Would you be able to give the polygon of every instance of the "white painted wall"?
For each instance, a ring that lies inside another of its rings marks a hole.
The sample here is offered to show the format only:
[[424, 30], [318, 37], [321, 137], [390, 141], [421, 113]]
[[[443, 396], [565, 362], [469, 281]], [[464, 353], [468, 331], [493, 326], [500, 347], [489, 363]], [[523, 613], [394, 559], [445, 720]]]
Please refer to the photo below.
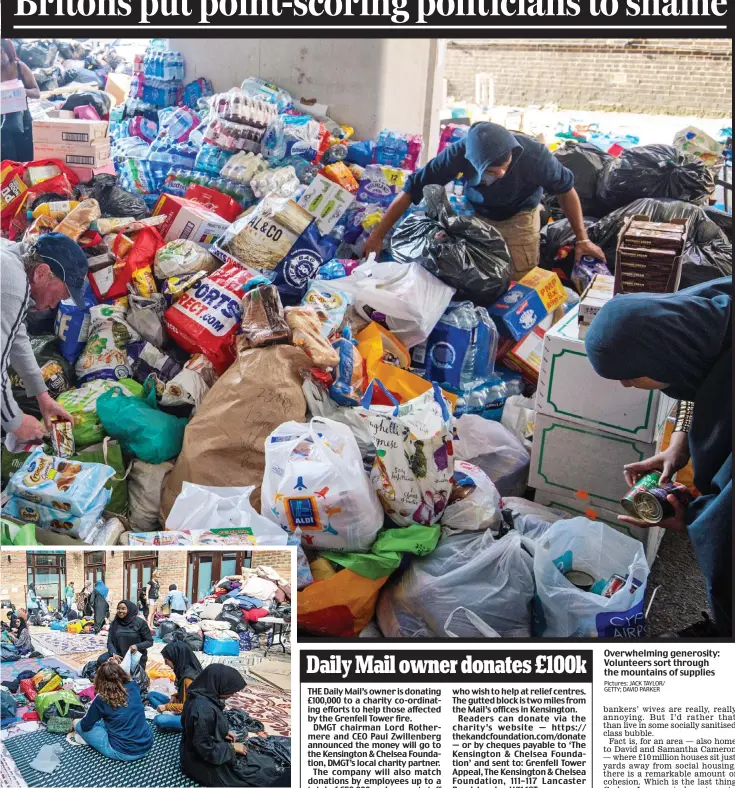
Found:
[[406, 40], [384, 39], [169, 39], [169, 47], [183, 53], [186, 61], [186, 79], [208, 77], [218, 92], [238, 85], [248, 76], [258, 76], [285, 88], [296, 99], [313, 99], [329, 105], [329, 114], [335, 121], [355, 126], [357, 139], [374, 137], [382, 128], [387, 127], [411, 133], [423, 133], [426, 141], [432, 127], [438, 128], [441, 86], [443, 75], [443, 49], [435, 39]]

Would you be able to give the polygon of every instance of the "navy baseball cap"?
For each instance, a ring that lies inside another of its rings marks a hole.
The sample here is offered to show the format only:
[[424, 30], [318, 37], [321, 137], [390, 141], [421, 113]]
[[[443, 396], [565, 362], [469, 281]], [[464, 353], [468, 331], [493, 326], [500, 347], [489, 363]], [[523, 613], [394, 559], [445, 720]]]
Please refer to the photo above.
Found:
[[502, 126], [489, 122], [479, 122], [472, 125], [465, 139], [465, 156], [475, 170], [474, 174], [467, 177], [467, 181], [470, 186], [476, 186], [480, 183], [483, 174], [489, 165], [499, 160], [503, 160], [515, 150], [521, 147], [513, 134]]
[[41, 237], [36, 243], [34, 249], [35, 253], [43, 262], [47, 264], [53, 273], [66, 284], [70, 296], [78, 307], [84, 308], [84, 297], [83, 292], [88, 270], [88, 259], [79, 245], [69, 237], [61, 233], [51, 232]]

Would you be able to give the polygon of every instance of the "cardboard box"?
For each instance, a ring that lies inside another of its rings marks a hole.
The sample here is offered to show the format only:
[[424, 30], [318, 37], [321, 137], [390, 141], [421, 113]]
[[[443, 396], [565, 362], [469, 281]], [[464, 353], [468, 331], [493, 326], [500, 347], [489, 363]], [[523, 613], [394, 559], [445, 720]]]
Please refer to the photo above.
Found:
[[5, 114], [20, 112], [24, 112], [28, 107], [25, 89], [22, 80], [16, 79], [5, 81], [0, 83], [0, 113]]
[[595, 274], [581, 297], [578, 309], [579, 339], [583, 339], [587, 329], [601, 309], [614, 295], [614, 277], [602, 274]]
[[197, 204], [179, 197], [163, 194], [159, 199], [153, 210], [152, 215], [166, 214], [168, 218], [158, 229], [166, 241], [170, 241], [180, 238], [192, 240], [207, 249], [231, 224], [216, 214], [206, 210]]
[[548, 492], [538, 490], [535, 496], [536, 503], [569, 513], [572, 517], [583, 516], [593, 520], [598, 520], [635, 539], [644, 545], [646, 557], [649, 567], [653, 565], [665, 529], [656, 526], [645, 528], [641, 528], [617, 521], [617, 513], [603, 507], [593, 506], [586, 502], [576, 498], [569, 498], [565, 496], [549, 494]]
[[354, 200], [355, 196], [345, 189], [321, 175], [317, 175], [297, 203], [316, 219], [320, 234], [329, 234]]
[[129, 75], [112, 72], [108, 74], [104, 90], [116, 100], [113, 106], [121, 105], [125, 103], [131, 85], [132, 77]]
[[94, 121], [78, 119], [50, 118], [33, 122], [33, 133], [34, 143], [53, 144], [62, 143], [95, 144], [108, 138], [108, 129], [109, 125], [107, 121]]
[[115, 175], [115, 169], [114, 165], [111, 161], [100, 167], [93, 167], [74, 165], [68, 165], [68, 168], [76, 174], [81, 184], [82, 183], [86, 183], [99, 174], [110, 174]]
[[532, 331], [505, 353], [502, 359], [503, 365], [520, 373], [526, 381], [533, 384], [537, 383], [542, 361], [545, 331], [540, 326], [536, 326]]
[[653, 456], [659, 444], [655, 441], [647, 442], [617, 435], [548, 416], [537, 411], [534, 430], [529, 478], [529, 485], [548, 494], [577, 498], [619, 514], [626, 514], [619, 501], [629, 491], [623, 475], [623, 466]]
[[103, 167], [111, 162], [111, 153], [109, 137], [92, 143], [79, 143], [65, 142], [43, 143], [34, 140], [34, 159], [58, 159], [69, 165], [75, 165], [94, 168]]
[[537, 268], [529, 272], [518, 283], [512, 283], [505, 295], [488, 309], [489, 314], [495, 321], [501, 336], [510, 337], [516, 340], [520, 340], [567, 299], [567, 294], [558, 276], [553, 272]]
[[[616, 251], [615, 284], [614, 294], [636, 292], [676, 292], [681, 278], [682, 252], [686, 243], [688, 220], [676, 218], [669, 223], [661, 223], [662, 231], [669, 231], [673, 227], [682, 227], [681, 245], [670, 266], [652, 257], [643, 257], [649, 252], [656, 252], [642, 247], [632, 252], [634, 241], [631, 231], [636, 228], [649, 229], [656, 226], [646, 214], [638, 214], [628, 219], [623, 225], [618, 235]], [[621, 246], [623, 249], [622, 258], [629, 262], [634, 261], [643, 262], [649, 267], [646, 261], [650, 259], [651, 265], [652, 279], [662, 279], [661, 284], [657, 283], [649, 288], [644, 284], [632, 285], [630, 279], [624, 279], [621, 261]], [[662, 278], [659, 273], [660, 270], [665, 271]], [[643, 222], [651, 224], [643, 226]], [[665, 269], [660, 269], [663, 264]]]
[[604, 379], [596, 374], [587, 356], [584, 341], [578, 337], [577, 312], [576, 306], [558, 323], [546, 332], [536, 394], [536, 413], [585, 426], [623, 437], [628, 437], [648, 443], [653, 442], [663, 434], [667, 418], [675, 402], [660, 391], [650, 391], [623, 387], [619, 381]]

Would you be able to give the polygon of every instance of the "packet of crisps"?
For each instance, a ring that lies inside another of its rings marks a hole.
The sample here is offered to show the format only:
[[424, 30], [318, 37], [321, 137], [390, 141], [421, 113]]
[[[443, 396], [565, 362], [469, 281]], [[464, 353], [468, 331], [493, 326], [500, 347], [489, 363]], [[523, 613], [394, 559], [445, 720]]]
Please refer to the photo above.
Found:
[[131, 279], [133, 287], [137, 295], [147, 298], [151, 298], [154, 294], [158, 292], [152, 270], [150, 266], [140, 268], [133, 272]]

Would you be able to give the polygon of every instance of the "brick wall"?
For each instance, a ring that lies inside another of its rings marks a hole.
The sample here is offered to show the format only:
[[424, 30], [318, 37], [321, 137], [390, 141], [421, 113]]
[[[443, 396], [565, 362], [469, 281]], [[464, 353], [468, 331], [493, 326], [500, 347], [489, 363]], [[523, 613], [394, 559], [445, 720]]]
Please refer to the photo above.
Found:
[[251, 565], [254, 568], [258, 566], [265, 565], [270, 566], [276, 570], [280, 575], [286, 579], [290, 579], [291, 575], [291, 550], [269, 551], [263, 551], [259, 550], [252, 552]]
[[681, 115], [690, 114], [712, 117], [730, 117], [732, 110], [732, 41], [725, 39], [598, 39], [532, 40], [508, 39], [478, 42], [453, 41], [448, 44], [445, 69], [448, 94], [461, 101], [475, 101], [475, 74], [488, 73], [494, 77], [495, 104], [499, 106], [518, 106], [556, 104], [562, 109], [606, 110]]
[[170, 584], [176, 584], [178, 589], [186, 593], [187, 581], [188, 559], [188, 552], [182, 551], [160, 551], [158, 554], [158, 569], [160, 573], [160, 577], [159, 581], [163, 592], [162, 597], [168, 592], [168, 588]]
[[4, 551], [0, 556], [0, 599], [9, 600], [18, 608], [24, 608], [27, 579], [27, 573], [26, 552]]

